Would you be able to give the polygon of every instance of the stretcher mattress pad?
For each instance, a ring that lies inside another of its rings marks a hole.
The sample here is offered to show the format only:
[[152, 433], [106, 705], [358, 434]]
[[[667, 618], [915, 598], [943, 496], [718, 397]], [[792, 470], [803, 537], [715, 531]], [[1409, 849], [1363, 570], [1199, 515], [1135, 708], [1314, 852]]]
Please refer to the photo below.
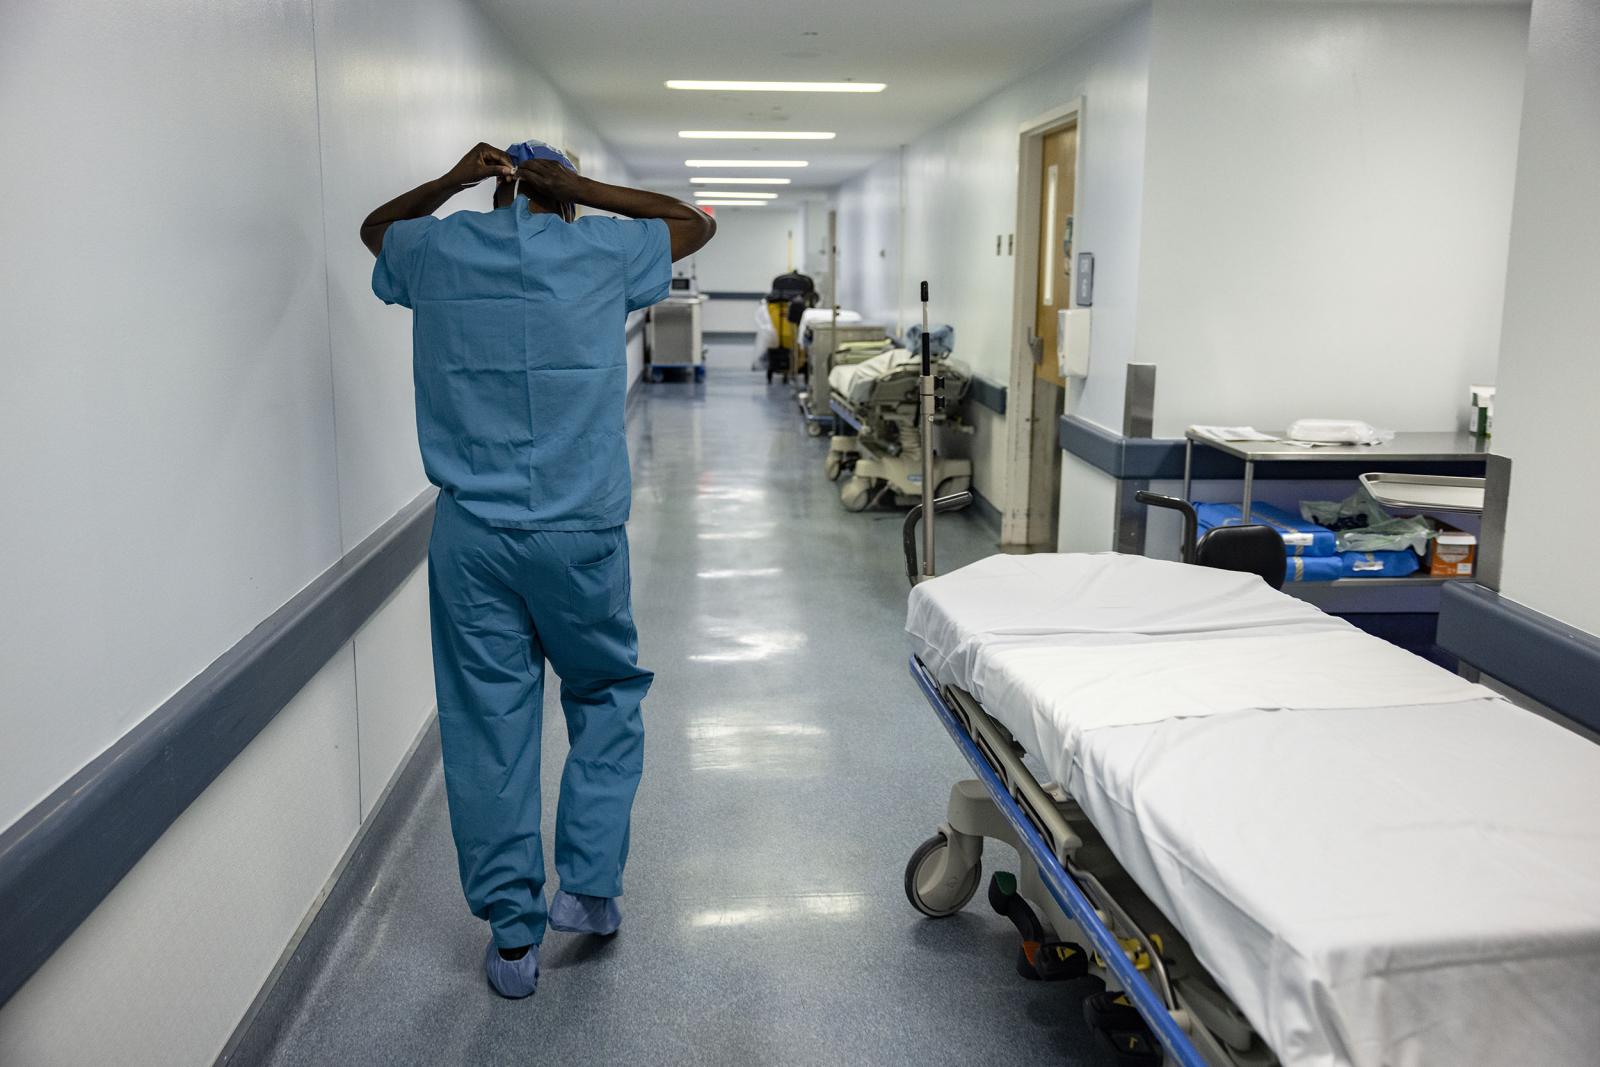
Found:
[[[1600, 747], [1248, 576], [1120, 555], [995, 556], [919, 586], [912, 594], [907, 625], [915, 651], [940, 681], [971, 691], [1081, 804], [1132, 877], [1183, 933], [1203, 963], [1285, 1063], [1327, 1065], [1594, 1064], [1600, 1056]], [[1318, 676], [1303, 685], [1296, 675], [1316, 661]]]
[[[877, 384], [890, 376], [914, 376], [920, 373], [921, 359], [919, 355], [902, 348], [895, 348], [853, 364], [836, 365], [829, 373], [829, 384], [831, 391], [844, 397], [852, 404], [862, 404], [869, 401]], [[967, 366], [951, 357], [935, 361], [935, 373], [947, 378], [947, 395], [959, 397], [964, 391], [964, 383], [970, 376]]]

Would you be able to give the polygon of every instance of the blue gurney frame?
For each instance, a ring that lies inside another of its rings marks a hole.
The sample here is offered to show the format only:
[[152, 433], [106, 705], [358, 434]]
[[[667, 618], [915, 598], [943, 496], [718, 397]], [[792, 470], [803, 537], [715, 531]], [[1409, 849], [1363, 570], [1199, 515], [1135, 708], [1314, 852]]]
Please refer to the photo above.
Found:
[[[911, 674], [969, 764], [1020, 853], [1033, 860], [1038, 879], [1063, 914], [1088, 941], [1105, 972], [1119, 984], [1164, 1052], [1164, 1061], [1183, 1067], [1210, 1067], [1237, 1062], [1210, 1027], [1219, 1023], [1232, 1033], [1235, 1047], [1258, 1044], [1237, 1011], [1180, 1002], [1162, 952], [1091, 871], [1068, 869], [1070, 857], [1085, 843], [1068, 823], [1057, 802], [1022, 763], [1015, 740], [970, 695], [953, 688], [948, 695], [915, 654], [910, 659]], [[953, 826], [957, 807], [970, 811], [981, 797], [957, 783], [951, 797], [952, 821], [913, 854], [905, 882], [912, 905], [930, 916], [951, 914], [969, 900], [982, 876], [978, 860], [983, 836], [1007, 837], [999, 824], [992, 824], [997, 833], [968, 833]], [[923, 314], [918, 420], [925, 452], [920, 504], [912, 506], [902, 525], [902, 542], [908, 579], [913, 586], [935, 576], [935, 516], [970, 504], [972, 493], [964, 491], [940, 497], [930, 470], [936, 431], [944, 405], [943, 379], [935, 374], [927, 330], [928, 282], [920, 283]], [[1193, 508], [1187, 504], [1141, 491], [1140, 502], [1184, 511], [1186, 561], [1260, 573], [1256, 538], [1266, 532], [1275, 573], [1262, 573], [1271, 584], [1282, 586], [1282, 539], [1258, 527], [1242, 526], [1218, 544], [1217, 560], [1201, 560], [1195, 548]], [[954, 876], [947, 860], [931, 887], [946, 890], [945, 900], [929, 903], [916, 877], [925, 858], [935, 853], [942, 839], [943, 850], [959, 862]], [[1096, 905], [1138, 945], [1144, 968], [1137, 965]], [[832, 410], [849, 424], [849, 408], [833, 398]], [[1210, 1056], [1199, 1050], [1195, 1038], [1207, 1045]], [[919, 561], [917, 526], [922, 523]], [[970, 859], [970, 869], [959, 866], [962, 859]], [[993, 722], [993, 737], [984, 725]]]
[[[1211, 1062], [1195, 1046], [1175, 1016], [1164, 1000], [1171, 997], [1170, 987], [1165, 995], [1143, 976], [1046, 839], [1035, 819], [1019, 802], [980, 743], [964, 712], [947, 701], [937, 682], [916, 656], [910, 657], [910, 672], [932, 707], [992, 800], [1036, 863], [1044, 885], [1070, 920], [1075, 923], [1145, 1020], [1171, 1062], [1184, 1067], [1211, 1067]], [[1147, 943], [1144, 948], [1163, 987], [1167, 982], [1157, 950]]]

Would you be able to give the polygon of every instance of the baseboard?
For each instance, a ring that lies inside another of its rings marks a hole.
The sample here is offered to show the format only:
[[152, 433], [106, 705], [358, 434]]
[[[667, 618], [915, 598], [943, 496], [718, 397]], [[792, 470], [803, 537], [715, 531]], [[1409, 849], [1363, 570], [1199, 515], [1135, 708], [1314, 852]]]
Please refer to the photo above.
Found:
[[647, 369], [646, 367], [630, 384], [626, 395], [624, 412], [625, 418], [632, 410], [639, 397], [643, 391], [642, 387]]
[[440, 741], [436, 714], [430, 712], [424, 725], [285, 948], [282, 955], [216, 1059], [216, 1067], [261, 1063], [272, 1048], [309, 978], [313, 975], [355, 908], [360, 907], [363, 886], [369, 884], [368, 876], [382, 861], [403, 824], [417, 806], [430, 773], [440, 760]]
[[998, 539], [1002, 524], [1002, 515], [999, 509], [974, 487], [971, 491], [973, 498], [973, 508], [981, 520], [986, 526], [990, 527]]

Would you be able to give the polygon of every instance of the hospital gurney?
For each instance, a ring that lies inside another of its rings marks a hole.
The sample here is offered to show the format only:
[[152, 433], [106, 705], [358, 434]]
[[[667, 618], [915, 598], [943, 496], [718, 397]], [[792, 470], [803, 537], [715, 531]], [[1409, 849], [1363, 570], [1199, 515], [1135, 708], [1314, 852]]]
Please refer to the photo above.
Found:
[[[893, 349], [858, 363], [833, 367], [828, 379], [832, 409], [840, 425], [825, 456], [825, 472], [832, 481], [849, 474], [841, 488], [841, 501], [849, 511], [863, 511], [889, 493], [906, 504], [922, 492], [925, 430], [919, 417], [920, 358], [905, 349]], [[954, 410], [969, 386], [971, 374], [963, 363], [947, 358], [934, 362], [943, 404], [935, 415], [935, 423], [959, 432], [970, 431]], [[934, 449], [930, 471], [936, 496], [963, 491], [970, 487], [971, 460], [946, 456]]]
[[832, 370], [837, 366], [856, 363], [894, 347], [884, 326], [862, 322], [860, 314], [853, 311], [828, 309], [815, 308], [804, 311], [799, 327], [798, 345], [804, 354], [804, 364], [807, 369], [807, 385], [796, 395], [809, 436], [820, 436], [835, 429], [836, 421], [830, 403], [831, 396], [828, 383]]
[[[1056, 939], [1070, 943], [1125, 1003], [1092, 996], [1085, 1006], [1127, 1061], [1193, 1064], [1592, 1064], [1600, 1043], [1600, 835], [1591, 816], [1600, 800], [1600, 747], [1238, 572], [1266, 559], [1241, 542], [1194, 542], [1190, 524], [1184, 558], [1210, 567], [1115, 555], [996, 556], [915, 588], [908, 611], [913, 676], [979, 777], [953, 788], [946, 822], [907, 864], [907, 898], [932, 917], [955, 912], [980, 888], [983, 837], [1015, 844], [1023, 863], [1018, 889]], [[920, 578], [914, 533], [927, 501], [906, 518], [907, 573]]]

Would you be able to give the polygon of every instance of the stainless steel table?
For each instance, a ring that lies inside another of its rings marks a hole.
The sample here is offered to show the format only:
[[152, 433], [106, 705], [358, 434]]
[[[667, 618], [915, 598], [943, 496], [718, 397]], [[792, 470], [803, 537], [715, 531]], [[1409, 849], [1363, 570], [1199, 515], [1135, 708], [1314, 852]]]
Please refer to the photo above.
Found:
[[1488, 458], [1489, 441], [1465, 432], [1401, 432], [1388, 443], [1377, 445], [1328, 445], [1301, 447], [1278, 441], [1222, 441], [1188, 430], [1186, 436], [1183, 488], [1183, 500], [1191, 500], [1194, 447], [1197, 443], [1244, 461], [1241, 511], [1247, 523], [1251, 515], [1255, 464], [1259, 462], [1354, 462], [1371, 463], [1373, 470], [1381, 470], [1386, 464], [1453, 463]]

